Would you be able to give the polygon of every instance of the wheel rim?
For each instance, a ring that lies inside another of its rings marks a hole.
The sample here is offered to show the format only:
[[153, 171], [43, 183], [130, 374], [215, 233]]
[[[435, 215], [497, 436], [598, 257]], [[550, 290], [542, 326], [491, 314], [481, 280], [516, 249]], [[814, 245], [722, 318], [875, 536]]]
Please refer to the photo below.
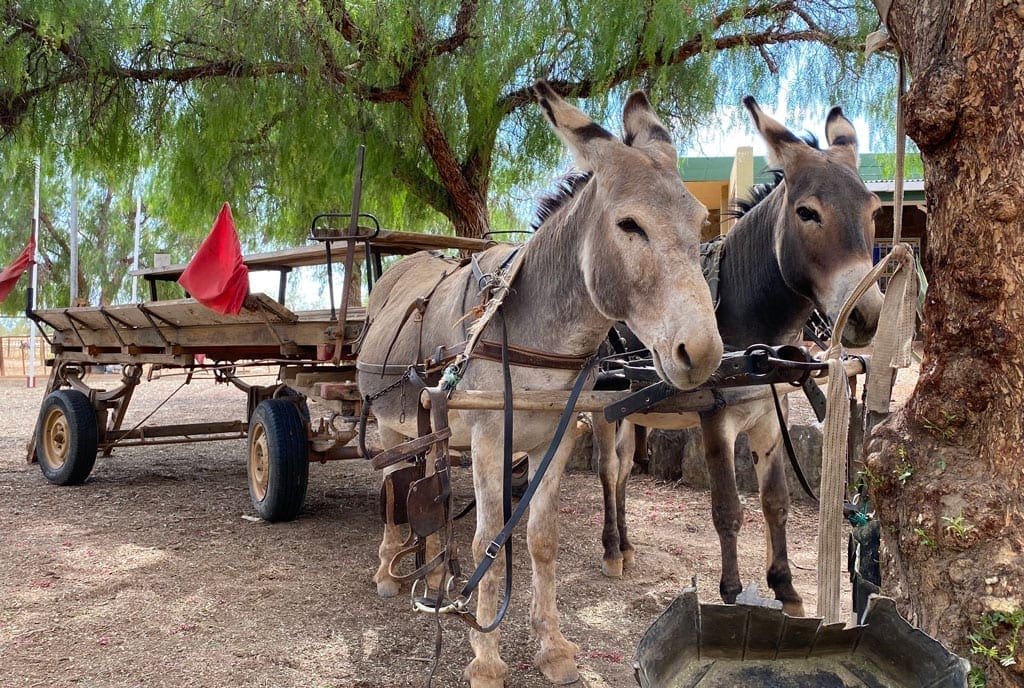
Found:
[[50, 470], [59, 470], [67, 461], [70, 445], [70, 434], [69, 425], [66, 415], [58, 408], [53, 408], [47, 414], [44, 421], [42, 460]]
[[269, 482], [269, 447], [266, 433], [262, 424], [256, 424], [253, 429], [252, 439], [249, 450], [249, 483], [256, 500], [261, 501], [265, 498]]

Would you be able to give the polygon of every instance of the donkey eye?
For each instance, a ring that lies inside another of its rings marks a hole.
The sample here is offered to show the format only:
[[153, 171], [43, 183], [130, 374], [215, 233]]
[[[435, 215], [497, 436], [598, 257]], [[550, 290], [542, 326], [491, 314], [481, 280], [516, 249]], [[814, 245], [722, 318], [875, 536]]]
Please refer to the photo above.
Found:
[[647, 241], [648, 238], [646, 233], [633, 218], [625, 218], [617, 223], [620, 229], [627, 233], [637, 234]]
[[805, 206], [799, 206], [796, 210], [797, 215], [802, 221], [809, 222], [813, 221], [820, 224], [821, 220], [819, 213], [812, 209]]

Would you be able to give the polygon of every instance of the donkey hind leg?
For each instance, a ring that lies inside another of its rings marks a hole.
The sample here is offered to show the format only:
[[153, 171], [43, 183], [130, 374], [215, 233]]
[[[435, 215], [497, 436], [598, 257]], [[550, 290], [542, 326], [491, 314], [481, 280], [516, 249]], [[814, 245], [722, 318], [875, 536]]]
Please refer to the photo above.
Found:
[[705, 451], [705, 459], [709, 474], [711, 490], [712, 519], [720, 541], [722, 568], [720, 582], [720, 594], [724, 602], [732, 604], [742, 589], [738, 565], [737, 541], [743, 515], [742, 505], [739, 500], [734, 466], [735, 441], [738, 434], [728, 408], [701, 422]]
[[597, 453], [599, 472], [603, 495], [604, 521], [602, 533], [603, 554], [601, 568], [603, 575], [617, 579], [623, 575], [623, 556], [620, 546], [619, 529], [618, 485], [619, 467], [622, 455], [617, 452], [615, 425], [604, 420], [601, 414], [595, 412], [592, 416], [592, 424], [594, 435], [594, 446]]
[[[503, 527], [502, 500], [502, 433], [485, 433], [481, 428], [488, 423], [480, 423], [474, 428], [472, 440], [473, 474], [477, 519], [473, 545], [474, 561], [478, 563], [484, 559], [487, 546]], [[472, 629], [469, 634], [474, 657], [464, 672], [472, 688], [502, 688], [508, 669], [507, 664], [501, 659], [499, 649], [499, 629], [485, 634]], [[482, 626], [488, 626], [495, 619], [505, 568], [505, 551], [502, 547], [477, 589], [476, 620]]]
[[[400, 590], [400, 585], [389, 572], [390, 563], [405, 542], [401, 528], [388, 518], [385, 522], [383, 535], [379, 550], [379, 566], [372, 580], [377, 585], [377, 594], [383, 598], [389, 598], [398, 594]], [[405, 440], [404, 436], [381, 425], [379, 431], [383, 447], [393, 447]], [[404, 468], [402, 463], [384, 469], [382, 479], [392, 472]]]
[[619, 458], [616, 491], [617, 522], [619, 539], [619, 547], [622, 554], [623, 564], [626, 569], [630, 568], [634, 563], [634, 554], [635, 550], [628, 538], [626, 520], [626, 485], [634, 465], [634, 456], [637, 444], [637, 432], [646, 432], [645, 428], [635, 425], [625, 419], [621, 424], [617, 438], [616, 453]]
[[768, 413], [761, 416], [748, 433], [757, 476], [765, 525], [767, 580], [777, 599], [783, 602], [784, 611], [793, 616], [804, 616], [803, 600], [793, 587], [787, 549], [786, 527], [790, 503], [790, 498], [784, 470], [785, 451], [778, 423], [774, 413]]
[[[556, 599], [556, 560], [558, 549], [558, 512], [560, 479], [573, 448], [573, 437], [564, 437], [531, 501], [528, 518], [527, 541], [532, 567], [531, 623], [534, 636], [538, 639], [540, 647], [535, 657], [535, 664], [550, 682], [559, 685], [573, 683], [579, 679], [579, 672], [574, 658], [579, 647], [565, 638], [561, 631]], [[541, 445], [530, 452], [531, 460], [530, 473], [532, 478], [546, 447]]]

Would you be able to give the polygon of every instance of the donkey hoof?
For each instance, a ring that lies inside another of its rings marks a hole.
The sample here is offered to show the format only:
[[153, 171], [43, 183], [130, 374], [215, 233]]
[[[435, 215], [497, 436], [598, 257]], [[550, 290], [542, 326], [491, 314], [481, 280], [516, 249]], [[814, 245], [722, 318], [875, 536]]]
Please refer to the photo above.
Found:
[[623, 563], [624, 568], [628, 569], [633, 567], [635, 563], [635, 549], [630, 548], [622, 551]]
[[795, 601], [783, 601], [783, 610], [785, 614], [795, 617], [802, 617], [806, 616], [803, 604], [801, 600], [797, 600]]
[[553, 662], [546, 665], [539, 665], [538, 667], [549, 682], [555, 685], [567, 685], [575, 683], [579, 681], [580, 675], [576, 664], [574, 660], [570, 658], [564, 658], [556, 663]]
[[535, 664], [549, 682], [556, 685], [567, 685], [579, 681], [579, 672], [574, 657], [579, 648], [575, 644], [566, 641], [563, 647], [539, 652], [535, 658]]
[[618, 558], [614, 559], [603, 559], [601, 565], [601, 570], [604, 576], [611, 578], [621, 578], [623, 574], [624, 563], [623, 558]]
[[377, 589], [377, 593], [379, 597], [385, 599], [395, 597], [400, 591], [400, 585], [393, 579], [388, 578], [376, 581]]
[[463, 672], [465, 678], [469, 681], [471, 688], [503, 688], [505, 684], [505, 677], [508, 671], [507, 666], [500, 658], [495, 661], [488, 661], [476, 656], [470, 663]]
[[496, 679], [495, 678], [479, 677], [474, 678], [470, 676], [469, 680], [470, 684], [470, 688], [504, 688], [505, 684], [504, 680], [500, 678]]

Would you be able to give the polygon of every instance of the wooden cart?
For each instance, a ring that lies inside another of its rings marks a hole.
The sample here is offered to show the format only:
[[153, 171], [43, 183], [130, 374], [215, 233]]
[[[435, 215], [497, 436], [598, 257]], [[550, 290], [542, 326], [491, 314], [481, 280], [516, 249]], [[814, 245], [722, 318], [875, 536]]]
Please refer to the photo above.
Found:
[[[280, 286], [277, 300], [261, 293], [249, 295], [239, 315], [220, 315], [191, 299], [157, 300], [158, 283], [176, 281], [185, 268], [184, 264], [135, 272], [149, 283], [151, 300], [142, 303], [37, 310], [30, 312], [52, 349], [51, 372], [28, 459], [38, 462], [45, 478], [58, 485], [78, 484], [87, 479], [99, 454], [109, 456], [113, 448], [248, 438], [248, 481], [253, 504], [260, 517], [272, 521], [293, 519], [304, 502], [309, 462], [359, 458], [358, 449], [349, 446], [360, 409], [352, 347], [364, 325], [365, 311], [360, 307], [332, 308], [294, 312], [284, 304], [288, 274], [300, 266], [332, 264], [339, 255], [335, 243], [354, 245], [352, 279], [363, 273], [368, 286], [380, 275], [384, 258], [423, 250], [480, 251], [492, 241], [391, 231], [361, 227], [356, 235], [334, 236], [314, 245], [244, 257], [249, 269], [280, 272]], [[219, 380], [235, 385], [248, 396], [244, 417], [230, 421], [124, 428], [124, 418], [136, 387], [158, 369], [212, 370]], [[278, 367], [278, 381], [269, 385], [249, 385], [235, 374], [235, 365], [257, 362]], [[85, 375], [93, 366], [121, 366], [121, 382], [112, 390], [90, 388]], [[330, 410], [327, 416], [311, 420], [306, 399], [318, 401]]]

